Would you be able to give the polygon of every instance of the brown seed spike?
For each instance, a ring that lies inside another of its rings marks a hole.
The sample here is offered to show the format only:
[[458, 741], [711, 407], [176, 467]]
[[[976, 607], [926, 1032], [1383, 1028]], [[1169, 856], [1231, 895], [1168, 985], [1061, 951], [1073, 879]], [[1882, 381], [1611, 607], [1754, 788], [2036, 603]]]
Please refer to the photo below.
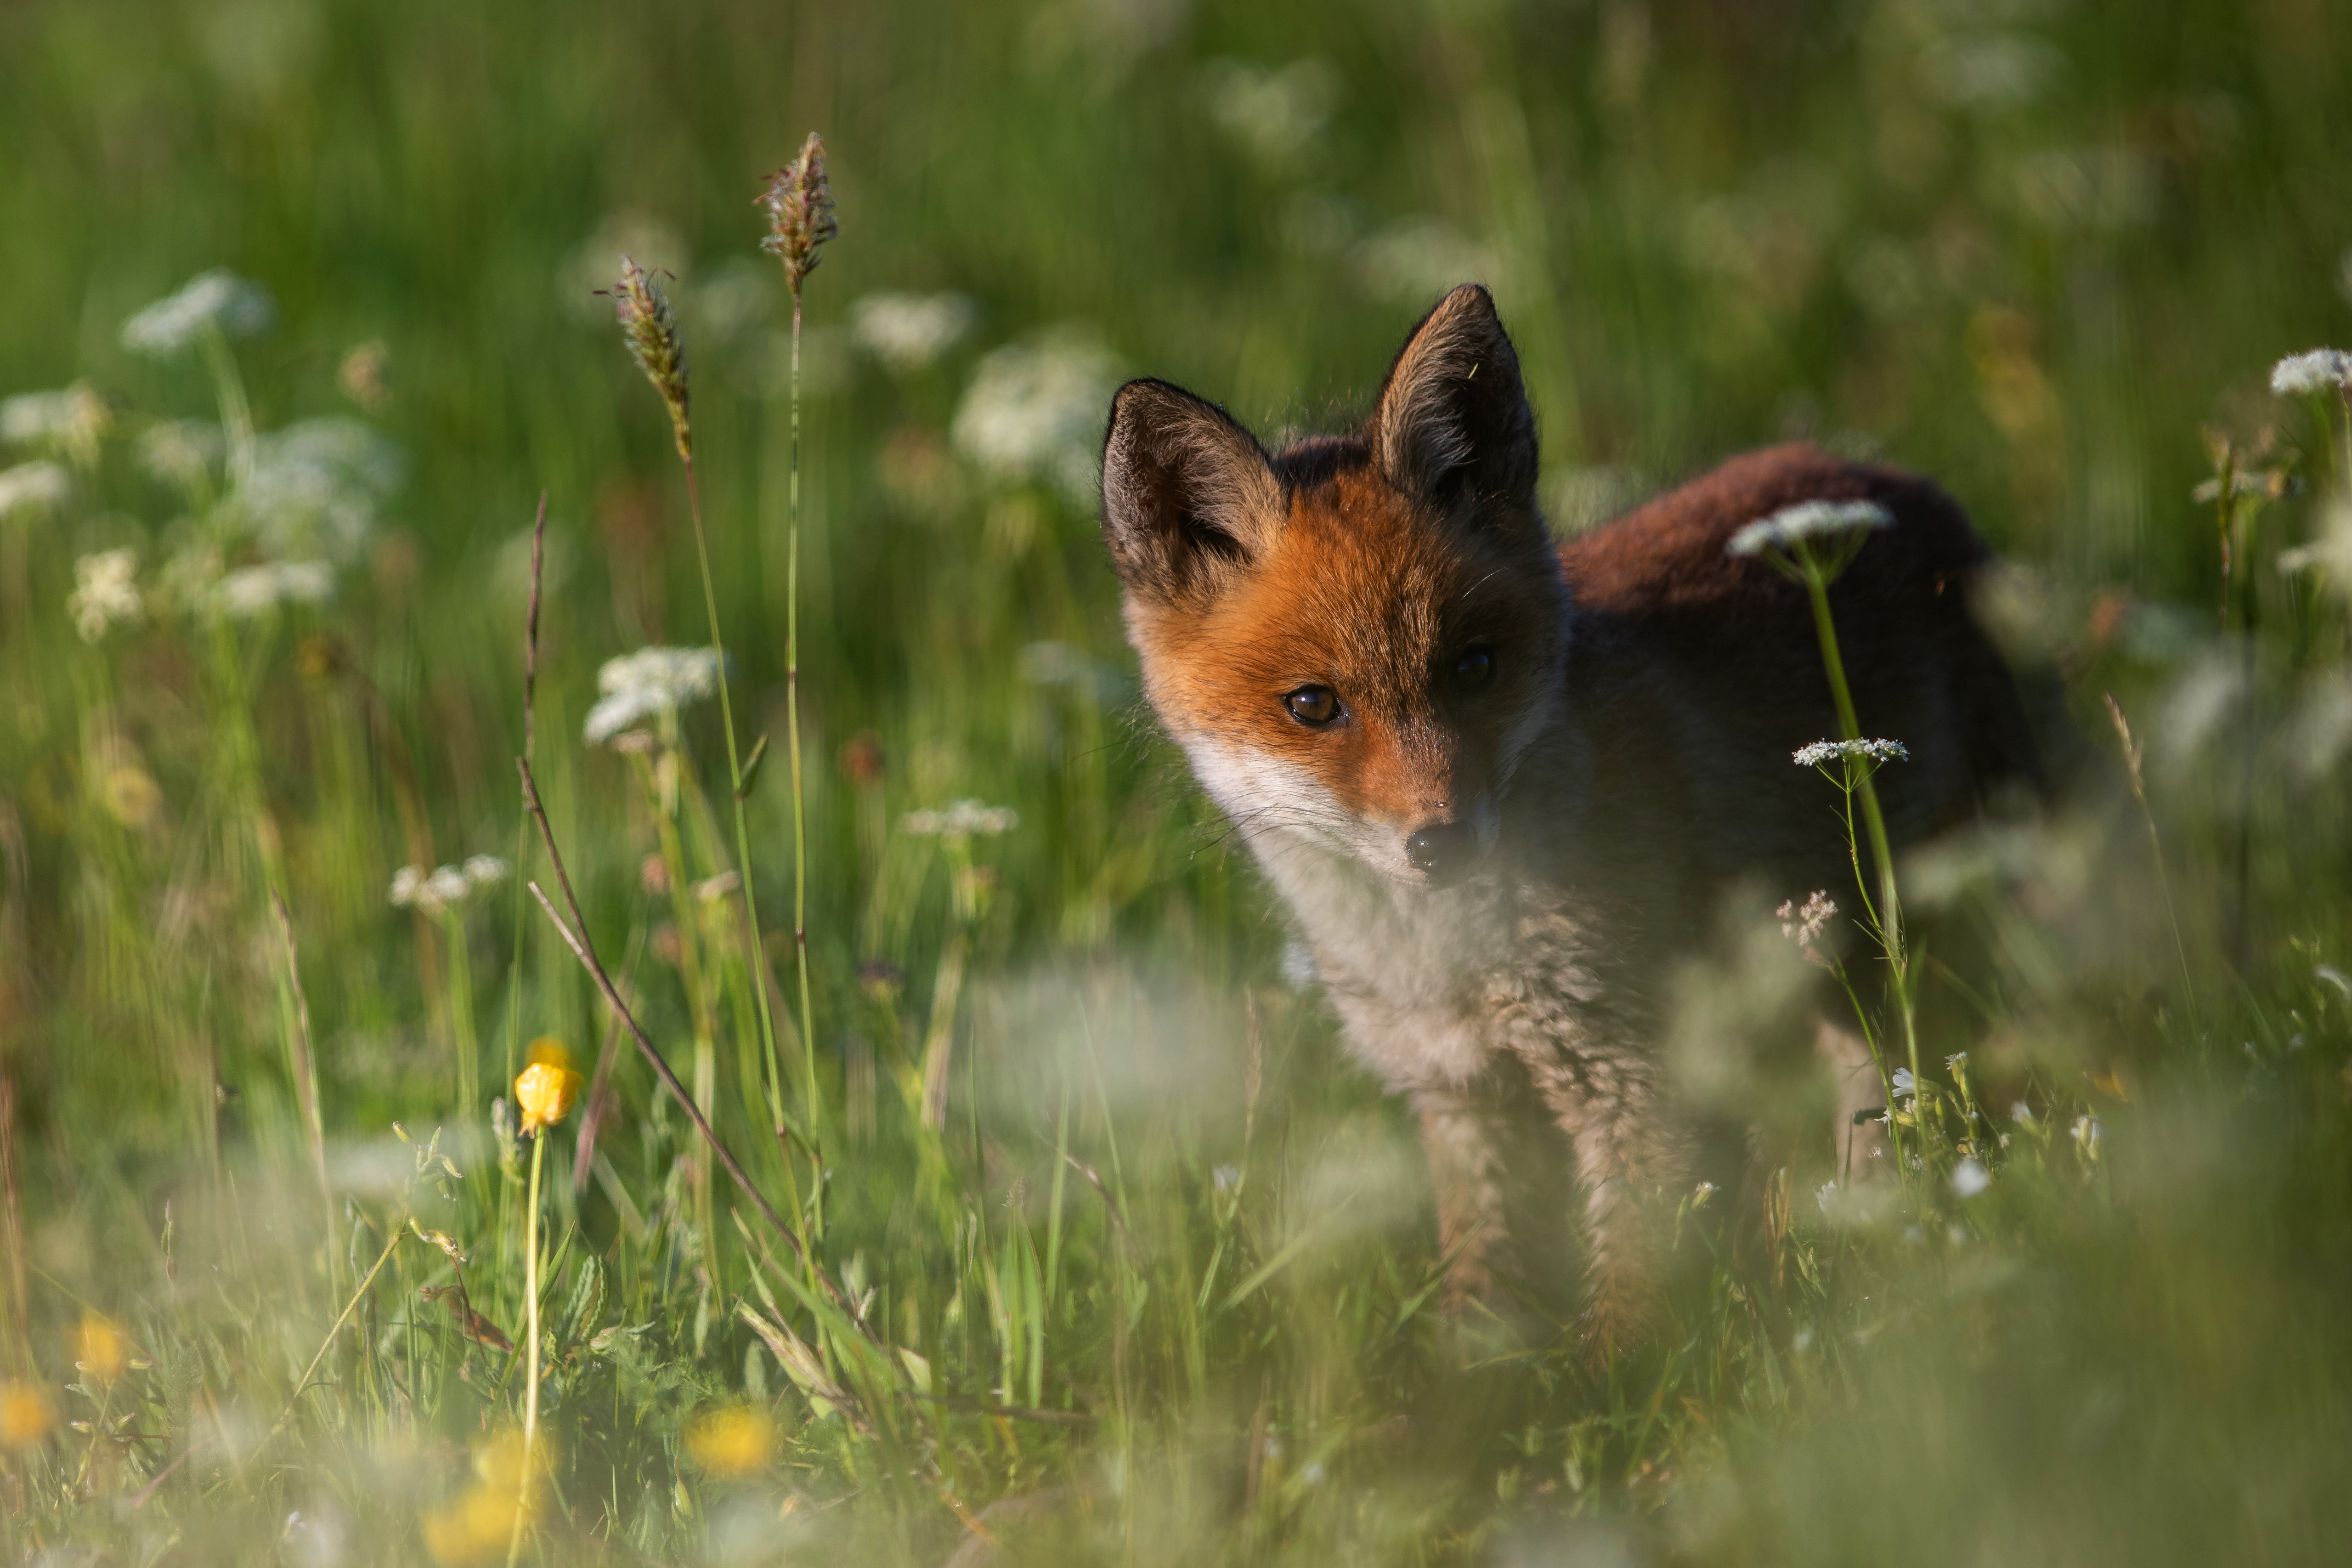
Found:
[[817, 267], [819, 247], [839, 235], [821, 137], [812, 131], [798, 159], [773, 175], [758, 201], [769, 213], [771, 234], [761, 246], [782, 261], [790, 289], [797, 299], [806, 275]]
[[620, 281], [610, 293], [628, 349], [667, 405], [672, 420], [676, 447], [682, 459], [691, 458], [691, 436], [688, 414], [688, 366], [675, 311], [657, 280], [624, 255]]

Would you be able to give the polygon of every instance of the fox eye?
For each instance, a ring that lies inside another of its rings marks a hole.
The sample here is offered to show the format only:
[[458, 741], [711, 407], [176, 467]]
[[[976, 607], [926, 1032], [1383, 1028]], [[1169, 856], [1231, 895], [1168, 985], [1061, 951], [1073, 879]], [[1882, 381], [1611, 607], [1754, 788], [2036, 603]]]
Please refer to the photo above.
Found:
[[1454, 668], [1453, 679], [1456, 689], [1465, 693], [1475, 693], [1483, 690], [1492, 683], [1496, 671], [1496, 660], [1491, 649], [1482, 645], [1475, 645], [1462, 651]]
[[1293, 717], [1302, 723], [1318, 728], [1328, 726], [1339, 717], [1341, 709], [1336, 693], [1327, 687], [1310, 685], [1292, 691], [1284, 698], [1284, 705]]

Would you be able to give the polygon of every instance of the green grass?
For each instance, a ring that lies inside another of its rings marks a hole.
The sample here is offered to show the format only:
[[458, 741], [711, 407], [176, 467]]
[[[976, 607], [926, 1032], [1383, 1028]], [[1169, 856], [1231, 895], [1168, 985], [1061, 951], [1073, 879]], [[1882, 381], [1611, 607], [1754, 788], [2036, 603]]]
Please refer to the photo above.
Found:
[[[529, 531], [550, 497], [533, 765], [598, 954], [824, 1279], [713, 1166], [622, 1035], [594, 1169], [575, 1184], [576, 1109], [544, 1152], [544, 1466], [527, 1560], [943, 1562], [982, 1529], [1015, 1562], [2340, 1562], [2352, 1418], [2352, 952], [2343, 582], [2276, 569], [2347, 491], [2344, 416], [2270, 396], [2274, 359], [2352, 335], [2352, 21], [2324, 4], [1177, 6], [172, 5], [99, 0], [1, 15], [0, 396], [89, 382], [112, 413], [61, 507], [0, 519], [0, 1068], [8, 1089], [0, 1416], [47, 1430], [0, 1455], [0, 1559], [68, 1563], [503, 1561], [521, 1484], [520, 1359], [464, 1336], [451, 1286], [505, 1338], [523, 1339], [526, 1150], [501, 1141], [487, 1104], [541, 1036], [591, 1068], [614, 1034], [608, 1008], [520, 883], [554, 885], [517, 795]], [[1801, 433], [1937, 474], [2017, 565], [2003, 634], [2062, 690], [2081, 784], [2034, 834], [1956, 846], [1906, 869], [1904, 909], [1922, 914], [1921, 1061], [1964, 1050], [1981, 1125], [1950, 1121], [1912, 1209], [1833, 1225], [1812, 1194], [1833, 1173], [1811, 1086], [1748, 1061], [1769, 970], [1738, 931], [1685, 994], [1702, 1069], [1788, 1141], [1781, 1201], [1697, 1210], [1655, 1342], [1592, 1375], [1562, 1332], [1525, 1343], [1434, 1313], [1434, 1229], [1408, 1120], [1343, 1061], [1318, 1002], [1284, 985], [1270, 898], [1141, 717], [1089, 505], [1064, 475], [991, 467], [961, 410], [1006, 408], [1004, 344], [1040, 343], [1079, 391], [1131, 372], [1182, 381], [1267, 431], [1351, 417], [1415, 313], [1465, 268], [1494, 283], [1538, 401], [1555, 521], [1572, 528], [1739, 447]], [[86, 644], [66, 610], [79, 558], [135, 545], [142, 590], [226, 517], [137, 460], [151, 420], [220, 416], [204, 357], [144, 360], [119, 344], [124, 319], [213, 266], [266, 285], [278, 325], [231, 346], [257, 429], [362, 416], [406, 461], [325, 603], [229, 621], [167, 605]], [[693, 368], [696, 451], [740, 742], [772, 742], [745, 804], [793, 1144], [779, 1144], [740, 900], [694, 886], [738, 865], [718, 704], [691, 705], [636, 755], [582, 741], [604, 659], [711, 636], [669, 424], [598, 300], [624, 243], [673, 271]], [[751, 200], [812, 126], [826, 134], [844, 231], [809, 282], [801, 620], [816, 1103], [801, 1085], [785, 737], [787, 300]], [[881, 289], [965, 295], [971, 330], [931, 363], [894, 367], [856, 344], [855, 303]], [[393, 873], [490, 853], [522, 871], [442, 920], [391, 907]], [[2242, 510], [2223, 575], [2205, 426], [2297, 487]], [[970, 797], [1018, 811], [1011, 832], [963, 841], [909, 832], [905, 816]], [[2117, 762], [2109, 691], [2146, 746], [2144, 818]], [[1993, 1183], [1965, 1201], [1940, 1176], [1972, 1130]], [[944, 1127], [921, 1125], [925, 1053], [946, 1042]], [[381, 386], [344, 374], [375, 342]]]

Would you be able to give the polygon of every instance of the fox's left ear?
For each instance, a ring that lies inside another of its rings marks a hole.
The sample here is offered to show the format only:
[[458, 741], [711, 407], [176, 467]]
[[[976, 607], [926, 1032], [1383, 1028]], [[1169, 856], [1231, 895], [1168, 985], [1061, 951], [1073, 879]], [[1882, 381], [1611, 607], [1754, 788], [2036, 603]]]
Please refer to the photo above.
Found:
[[1468, 283], [1453, 289], [1411, 334], [1384, 382], [1367, 431], [1377, 459], [1389, 482], [1451, 510], [1463, 504], [1475, 513], [1498, 506], [1532, 516], [1538, 464], [1536, 431], [1515, 352], [1485, 287]]

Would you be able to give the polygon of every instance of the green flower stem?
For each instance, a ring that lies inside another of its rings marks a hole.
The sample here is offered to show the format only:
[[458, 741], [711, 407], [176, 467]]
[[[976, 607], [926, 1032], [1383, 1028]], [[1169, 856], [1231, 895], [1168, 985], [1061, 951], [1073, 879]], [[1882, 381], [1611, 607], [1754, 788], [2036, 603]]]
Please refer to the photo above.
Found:
[[[790, 379], [790, 438], [788, 488], [787, 724], [794, 850], [794, 934], [803, 1064], [805, 1131], [812, 1152], [811, 1223], [815, 1235], [822, 1238], [824, 1177], [806, 916], [808, 874], [805, 797], [799, 701], [798, 623], [801, 521], [800, 484], [800, 387], [803, 311], [801, 291], [796, 281], [793, 288]], [[816, 1267], [814, 1251], [803, 1252], [809, 1268]]]
[[533, 1149], [526, 1217], [526, 1272], [528, 1356], [523, 1451], [518, 1500], [507, 1563], [511, 1568], [518, 1559], [530, 1509], [537, 1451], [536, 1443], [541, 1380], [541, 1324], [538, 1236], [541, 1173], [548, 1126], [540, 1126], [532, 1133]]
[[[1853, 768], [1852, 794], [1860, 796], [1864, 826], [1878, 873], [1879, 893], [1874, 915], [1904, 1028], [1907, 1058], [1915, 1087], [1922, 1081], [1915, 1010], [1910, 989], [1898, 891], [1890, 840], [1870, 768]], [[1843, 662], [1828, 597], [1829, 578], [1809, 550], [1801, 552], [1802, 576], [1811, 601], [1816, 631], [1843, 740], [1863, 739]], [[1896, 1127], [1891, 1080], [1887, 1085], [1890, 1131]], [[1915, 1103], [1925, 1103], [1915, 1089]]]

